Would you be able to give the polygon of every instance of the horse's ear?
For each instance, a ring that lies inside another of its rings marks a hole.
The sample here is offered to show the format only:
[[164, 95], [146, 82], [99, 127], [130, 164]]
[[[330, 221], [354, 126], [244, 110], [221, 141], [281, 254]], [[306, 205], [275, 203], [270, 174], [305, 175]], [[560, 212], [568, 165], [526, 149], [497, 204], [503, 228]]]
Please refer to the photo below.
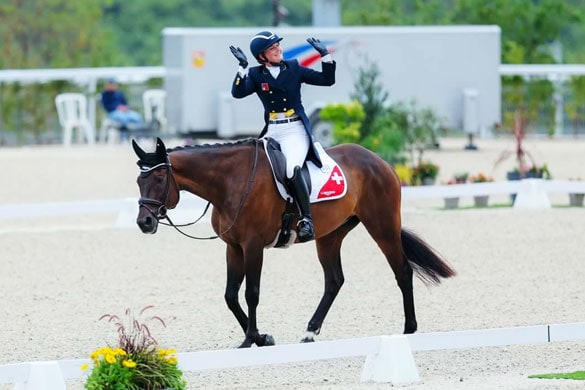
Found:
[[156, 148], [156, 153], [159, 157], [160, 156], [166, 157], [167, 153], [166, 151], [166, 147], [164, 143], [160, 137], [157, 137]]
[[136, 139], [132, 139], [132, 145], [134, 150], [136, 154], [139, 158], [141, 161], [146, 156], [146, 152], [142, 149], [140, 147], [135, 140]]

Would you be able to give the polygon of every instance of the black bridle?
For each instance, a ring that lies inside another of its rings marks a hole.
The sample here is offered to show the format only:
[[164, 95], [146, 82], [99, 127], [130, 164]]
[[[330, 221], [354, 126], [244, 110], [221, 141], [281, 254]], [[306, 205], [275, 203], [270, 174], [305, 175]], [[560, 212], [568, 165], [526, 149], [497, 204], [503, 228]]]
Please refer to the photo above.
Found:
[[[167, 226], [171, 226], [180, 233], [185, 236], [193, 239], [204, 240], [215, 239], [229, 231], [234, 225], [241, 211], [250, 192], [255, 179], [257, 165], [259, 140], [254, 140], [255, 150], [251, 177], [248, 183], [246, 190], [238, 208], [236, 215], [229, 227], [220, 234], [215, 236], [205, 237], [198, 237], [190, 235], [184, 232], [179, 228], [193, 225], [200, 221], [205, 215], [209, 208], [211, 203], [208, 201], [203, 213], [193, 222], [178, 225], [174, 223], [168, 215], [168, 208], [167, 203], [169, 195], [171, 179], [178, 191], [178, 187], [172, 171], [172, 166], [167, 154], [166, 161], [151, 167], [140, 166], [140, 176], [144, 178], [148, 176], [157, 169], [166, 169], [167, 171], [165, 186], [165, 193], [163, 201], [145, 197], [140, 197], [138, 200], [139, 207], [145, 208], [159, 223]], [[157, 209], [155, 210], [149, 206], [153, 206]], [[164, 222], [165, 218], [168, 222]]]
[[[166, 205], [168, 199], [170, 187], [170, 178], [171, 176], [174, 182], [174, 177], [172, 173], [172, 167], [167, 157], [167, 162], [158, 164], [152, 167], [140, 167], [140, 176], [144, 178], [148, 177], [153, 171], [163, 168], [167, 170], [167, 178], [165, 182], [165, 194], [163, 202], [155, 199], [144, 197], [140, 197], [138, 200], [139, 207], [143, 207], [154, 217], [159, 221], [168, 218], [168, 209]], [[155, 212], [150, 206], [153, 206], [157, 208]]]

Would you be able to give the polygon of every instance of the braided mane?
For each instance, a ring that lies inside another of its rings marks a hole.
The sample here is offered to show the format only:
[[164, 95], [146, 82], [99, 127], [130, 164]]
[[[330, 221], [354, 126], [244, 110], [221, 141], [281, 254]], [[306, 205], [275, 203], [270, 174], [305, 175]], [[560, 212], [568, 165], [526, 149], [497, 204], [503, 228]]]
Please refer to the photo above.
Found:
[[211, 149], [227, 147], [243, 146], [248, 145], [252, 145], [256, 142], [258, 142], [258, 138], [248, 138], [246, 139], [238, 140], [231, 142], [222, 143], [189, 145], [181, 146], [177, 146], [172, 148], [168, 148], [166, 152], [181, 151], [185, 151], [195, 149]]

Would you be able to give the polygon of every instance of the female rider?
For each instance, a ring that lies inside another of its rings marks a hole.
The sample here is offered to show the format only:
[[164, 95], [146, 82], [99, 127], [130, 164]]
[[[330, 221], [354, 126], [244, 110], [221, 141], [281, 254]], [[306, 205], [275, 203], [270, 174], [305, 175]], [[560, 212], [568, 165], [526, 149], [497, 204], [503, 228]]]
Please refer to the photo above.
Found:
[[261, 31], [250, 40], [250, 51], [260, 65], [248, 68], [247, 58], [239, 47], [230, 46], [230, 50], [239, 62], [239, 68], [232, 86], [232, 97], [241, 98], [256, 93], [263, 104], [265, 125], [260, 135], [272, 138], [279, 142], [286, 159], [286, 173], [289, 189], [296, 202], [300, 212], [300, 218], [297, 226], [299, 242], [305, 242], [314, 238], [314, 232], [311, 213], [308, 186], [300, 170], [307, 157], [321, 167], [321, 163], [314, 149], [313, 142], [312, 128], [301, 101], [301, 83], [331, 87], [335, 81], [335, 64], [325, 45], [315, 38], [308, 38], [307, 42], [321, 55], [322, 72], [300, 65], [297, 60], [283, 60], [283, 53], [280, 45], [281, 37], [271, 31]]

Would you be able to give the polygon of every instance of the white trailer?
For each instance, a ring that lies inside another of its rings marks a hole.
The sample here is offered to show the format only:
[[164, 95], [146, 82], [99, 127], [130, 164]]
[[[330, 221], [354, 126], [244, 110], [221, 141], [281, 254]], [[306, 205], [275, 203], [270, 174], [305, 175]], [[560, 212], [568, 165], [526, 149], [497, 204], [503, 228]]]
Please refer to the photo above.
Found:
[[313, 48], [307, 44], [306, 38], [315, 37], [326, 43], [337, 63], [336, 82], [332, 87], [303, 86], [303, 103], [314, 125], [317, 138], [327, 144], [327, 127], [317, 124], [319, 108], [326, 104], [349, 101], [358, 71], [369, 62], [376, 63], [381, 72], [380, 79], [392, 102], [416, 100], [419, 105], [432, 107], [446, 121], [445, 125], [472, 133], [478, 133], [500, 122], [501, 84], [499, 71], [500, 59], [500, 28], [496, 26], [446, 26], [406, 27], [376, 27], [196, 28], [164, 28], [163, 33], [163, 60], [166, 71], [164, 85], [167, 92], [167, 114], [170, 127], [179, 133], [210, 134], [224, 138], [257, 135], [263, 126], [263, 107], [256, 96], [236, 100], [230, 95], [231, 85], [237, 69], [237, 62], [229, 50], [230, 45], [242, 47], [252, 66], [256, 63], [249, 51], [249, 40], [257, 32], [265, 29], [274, 31], [284, 38], [282, 43], [285, 59], [296, 58], [303, 64], [320, 69], [320, 61]]

